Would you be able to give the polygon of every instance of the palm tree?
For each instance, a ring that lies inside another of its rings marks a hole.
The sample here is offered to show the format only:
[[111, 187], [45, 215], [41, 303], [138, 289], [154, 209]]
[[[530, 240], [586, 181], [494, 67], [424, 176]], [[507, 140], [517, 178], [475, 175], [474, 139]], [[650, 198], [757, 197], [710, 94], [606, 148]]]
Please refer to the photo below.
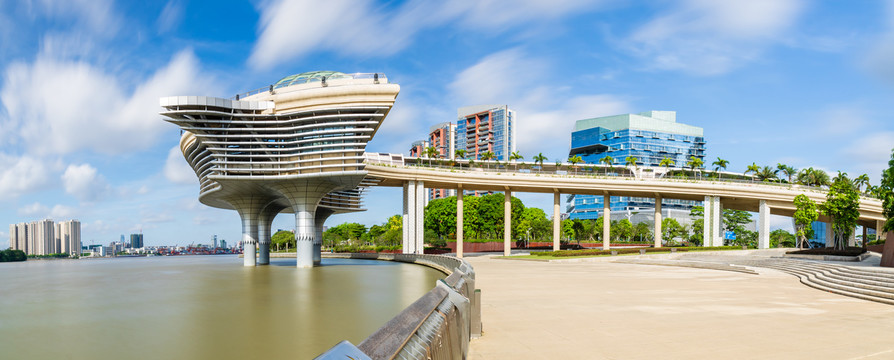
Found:
[[433, 146], [429, 146], [423, 150], [423, 154], [424, 156], [429, 158], [430, 160], [430, 167], [432, 164], [432, 159], [438, 156], [439, 155], [439, 151], [434, 147]]
[[459, 159], [465, 159], [465, 158], [467, 154], [467, 150], [463, 149], [458, 149], [456, 150], [455, 151], [455, 157]]
[[863, 174], [853, 179], [853, 183], [856, 188], [858, 192], [864, 192], [860, 190], [865, 186], [866, 186], [867, 193], [869, 192], [870, 188], [869, 179], [868, 175], [864, 174]]
[[782, 172], [786, 177], [787, 178], [787, 182], [791, 183], [792, 181], [792, 177], [796, 175], [797, 173], [797, 169], [793, 167], [784, 164], [778, 163], [777, 166], [778, 171]]
[[496, 157], [494, 153], [490, 151], [485, 151], [480, 154], [480, 159], [484, 161], [487, 161], [495, 159]]
[[549, 159], [541, 153], [539, 153], [533, 157], [534, 162], [540, 165], [541, 170], [542, 172], [543, 162]]
[[754, 175], [755, 175], [761, 170], [759, 166], [755, 163], [754, 162], [750, 165], [748, 165], [746, 171], [742, 174], [747, 174], [751, 173]]
[[778, 180], [778, 176], [777, 174], [779, 170], [776, 170], [769, 166], [765, 166], [757, 171], [755, 174], [758, 180], [769, 182], [769, 181]]
[[[610, 168], [609, 169], [613, 170], [613, 163], [614, 159], [611, 156], [607, 155], [606, 156], [600, 159], [599, 162], [608, 166]], [[606, 176], [608, 173], [608, 171], [606, 171]]]
[[634, 172], [637, 168], [637, 163], [638, 159], [636, 157], [632, 156], [627, 156], [625, 159], [625, 165], [627, 166], [631, 166], [631, 164], [634, 168]]
[[816, 169], [809, 167], [798, 172], [796, 178], [796, 182], [803, 185], [820, 187], [821, 186], [826, 186], [830, 184], [830, 179], [827, 173], [820, 169]]
[[712, 163], [713, 164], [715, 173], [718, 173], [718, 178], [720, 177], [719, 172], [725, 170], [729, 164], [729, 161], [718, 157], [717, 160]]
[[704, 164], [702, 160], [701, 159], [694, 156], [691, 156], [689, 161], [687, 162], [687, 166], [688, 166], [694, 174], [696, 169], [701, 169]]
[[675, 164], [673, 159], [666, 157], [659, 162], [659, 166], [664, 166], [665, 168], [665, 173], [661, 176], [664, 177], [669, 171], [669, 166], [673, 166]]
[[[522, 155], [517, 152], [512, 152], [508, 158], [510, 162], [514, 162], [517, 160], [523, 160], [524, 158]], [[518, 169], [518, 165], [516, 165], [516, 169]]]
[[575, 174], [576, 173], [575, 166], [576, 164], [584, 162], [583, 161], [583, 160], [579, 155], [575, 155], [571, 157], [569, 157], [568, 162], [572, 165], [572, 169], [575, 170]]

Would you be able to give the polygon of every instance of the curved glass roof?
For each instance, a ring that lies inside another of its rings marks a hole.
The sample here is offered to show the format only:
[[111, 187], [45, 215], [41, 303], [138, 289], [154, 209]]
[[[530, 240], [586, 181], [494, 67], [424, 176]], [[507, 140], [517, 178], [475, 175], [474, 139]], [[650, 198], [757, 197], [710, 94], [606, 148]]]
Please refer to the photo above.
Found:
[[283, 78], [274, 84], [273, 88], [275, 89], [295, 85], [321, 81], [324, 76], [327, 80], [332, 79], [352, 78], [351, 76], [340, 72], [332, 71], [314, 71], [312, 72], [307, 72], [288, 76]]

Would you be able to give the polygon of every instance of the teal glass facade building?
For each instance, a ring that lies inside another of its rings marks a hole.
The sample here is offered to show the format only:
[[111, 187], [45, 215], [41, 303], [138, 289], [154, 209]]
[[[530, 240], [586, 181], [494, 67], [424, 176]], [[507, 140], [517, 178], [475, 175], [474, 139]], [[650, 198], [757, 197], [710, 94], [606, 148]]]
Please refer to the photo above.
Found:
[[[664, 157], [674, 161], [674, 167], [681, 167], [693, 157], [704, 161], [706, 146], [702, 128], [676, 122], [676, 111], [650, 111], [637, 114], [627, 114], [578, 120], [571, 135], [571, 147], [569, 157], [580, 156], [586, 164], [599, 164], [601, 159], [609, 156], [613, 159], [612, 164], [618, 166], [625, 166], [627, 157], [632, 156], [637, 158], [637, 166], [650, 166], [657, 167]], [[603, 210], [603, 197], [590, 195], [569, 195], [567, 211], [572, 219], [597, 219]], [[611, 211], [639, 211], [654, 208], [654, 198], [611, 197]], [[674, 210], [688, 210], [701, 202], [673, 199], [663, 199], [662, 204], [665, 209]]]

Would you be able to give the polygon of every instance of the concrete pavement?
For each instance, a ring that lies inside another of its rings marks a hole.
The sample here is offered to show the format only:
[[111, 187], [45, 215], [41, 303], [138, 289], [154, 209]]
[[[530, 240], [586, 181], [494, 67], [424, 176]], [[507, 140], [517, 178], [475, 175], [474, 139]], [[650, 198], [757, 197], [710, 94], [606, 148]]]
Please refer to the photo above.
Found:
[[759, 275], [711, 270], [613, 263], [611, 258], [582, 262], [544, 262], [498, 259], [483, 256], [466, 258], [476, 269], [476, 286], [482, 290], [482, 315], [485, 335], [471, 342], [470, 359], [748, 359], [894, 359], [894, 307], [819, 291], [800, 284], [796, 277], [773, 270], [757, 268]]

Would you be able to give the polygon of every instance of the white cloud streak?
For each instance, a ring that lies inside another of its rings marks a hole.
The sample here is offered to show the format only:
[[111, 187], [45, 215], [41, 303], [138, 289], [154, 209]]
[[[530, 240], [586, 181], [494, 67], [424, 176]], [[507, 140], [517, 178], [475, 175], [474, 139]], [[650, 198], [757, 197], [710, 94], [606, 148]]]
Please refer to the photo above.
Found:
[[715, 75], [725, 73], [743, 64], [757, 59], [767, 45], [780, 41], [781, 36], [796, 22], [803, 11], [804, 5], [801, 0], [732, 0], [728, 1], [690, 0], [677, 3], [677, 7], [667, 14], [656, 18], [637, 29], [624, 42], [629, 51], [643, 60], [647, 69], [668, 70], [678, 70], [697, 75]]
[[70, 207], [58, 204], [50, 208], [38, 202], [33, 203], [23, 207], [18, 211], [19, 215], [34, 218], [40, 218], [42, 219], [47, 218], [59, 221], [72, 218], [76, 214], [76, 210]]
[[88, 164], [83, 164], [79, 165], [69, 165], [63, 174], [62, 179], [64, 188], [67, 193], [82, 201], [93, 202], [101, 199], [109, 195], [111, 191], [110, 185], [102, 175], [98, 174], [96, 169]]
[[47, 188], [53, 183], [52, 176], [55, 171], [54, 165], [45, 161], [31, 156], [27, 156], [16, 157], [0, 153], [0, 200], [15, 198], [22, 195]]
[[188, 164], [178, 146], [175, 146], [169, 150], [163, 172], [166, 178], [173, 183], [182, 184], [198, 184], [198, 180], [196, 174]]
[[135, 88], [129, 95], [116, 77], [86, 62], [58, 60], [41, 54], [33, 64], [16, 62], [6, 69], [0, 100], [7, 111], [6, 118], [0, 120], [0, 129], [7, 130], [0, 137], [0, 144], [20, 144], [31, 152], [38, 154], [63, 154], [78, 150], [87, 149], [105, 153], [117, 153], [141, 150], [153, 145], [164, 130], [171, 128], [158, 117], [158, 97], [165, 96], [206, 92], [201, 90], [210, 87], [209, 82], [200, 77], [198, 62], [191, 51], [181, 51], [163, 68]]
[[504, 2], [495, 0], [409, 1], [392, 10], [387, 10], [370, 0], [330, 0], [323, 2], [308, 0], [274, 0], [260, 4], [259, 36], [249, 60], [250, 65], [259, 68], [265, 68], [297, 58], [314, 51], [332, 51], [343, 54], [380, 55], [389, 55], [408, 46], [418, 31], [457, 22], [469, 25], [462, 28], [499, 33], [510, 28], [529, 26], [534, 22], [550, 21], [591, 9], [603, 1], [596, 0], [561, 0], [548, 2], [533, 0], [515, 1], [510, 7]]
[[529, 159], [534, 155], [541, 152], [553, 159], [566, 159], [570, 139], [569, 134], [576, 120], [594, 117], [630, 112], [630, 106], [624, 98], [608, 94], [592, 94], [570, 95], [560, 87], [549, 85], [549, 66], [545, 61], [529, 55], [518, 49], [510, 49], [489, 56], [458, 74], [455, 80], [450, 84], [449, 88], [457, 102], [463, 106], [482, 104], [507, 104], [517, 112], [517, 149]]

